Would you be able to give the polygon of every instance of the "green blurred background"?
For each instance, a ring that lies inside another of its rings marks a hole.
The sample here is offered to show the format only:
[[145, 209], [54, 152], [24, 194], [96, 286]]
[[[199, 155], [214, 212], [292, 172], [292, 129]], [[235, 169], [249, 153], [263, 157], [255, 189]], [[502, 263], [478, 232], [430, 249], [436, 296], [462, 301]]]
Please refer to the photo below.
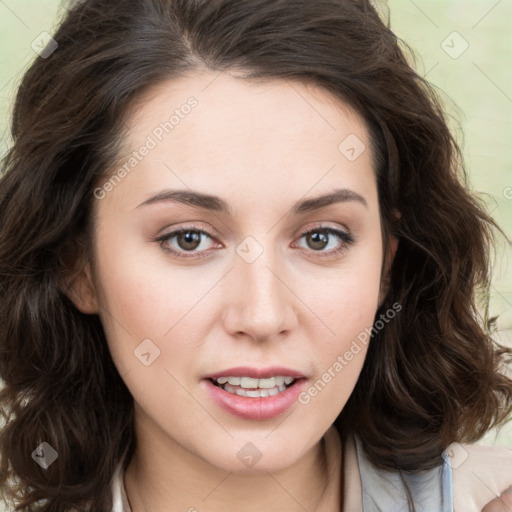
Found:
[[[416, 54], [416, 69], [439, 89], [459, 141], [463, 148], [470, 176], [472, 189], [484, 198], [490, 211], [510, 238], [512, 229], [512, 176], [511, 167], [512, 117], [512, 0], [391, 0], [378, 2], [377, 6], [386, 19], [390, 18], [392, 30], [413, 48]], [[8, 122], [15, 91], [24, 72], [36, 56], [30, 45], [44, 31], [54, 34], [60, 16], [65, 13], [65, 4], [59, 0], [0, 0], [0, 134], [0, 154], [4, 154], [11, 142], [8, 129]], [[499, 315], [498, 321], [500, 340], [512, 346], [512, 273], [508, 264], [512, 251], [502, 239], [498, 244], [490, 306], [491, 315]], [[491, 432], [483, 439], [482, 443], [512, 446], [512, 424], [497, 432]]]

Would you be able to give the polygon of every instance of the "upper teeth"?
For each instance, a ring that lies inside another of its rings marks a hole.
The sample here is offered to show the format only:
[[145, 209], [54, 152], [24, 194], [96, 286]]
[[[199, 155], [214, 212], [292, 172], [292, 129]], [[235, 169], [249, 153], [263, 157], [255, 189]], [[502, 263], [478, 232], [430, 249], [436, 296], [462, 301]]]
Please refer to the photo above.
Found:
[[251, 389], [258, 388], [269, 389], [281, 386], [285, 384], [287, 385], [291, 383], [295, 380], [293, 377], [285, 376], [275, 376], [275, 377], [259, 379], [247, 377], [233, 377], [221, 377], [216, 379], [218, 384], [222, 385], [227, 383], [231, 385], [236, 385], [246, 389]]

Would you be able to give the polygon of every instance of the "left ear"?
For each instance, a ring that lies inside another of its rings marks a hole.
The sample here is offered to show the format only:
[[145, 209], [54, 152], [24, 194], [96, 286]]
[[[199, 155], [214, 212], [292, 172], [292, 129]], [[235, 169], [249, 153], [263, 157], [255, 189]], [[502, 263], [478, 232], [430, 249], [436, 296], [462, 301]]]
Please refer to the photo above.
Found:
[[98, 314], [100, 310], [99, 306], [98, 295], [94, 282], [92, 270], [92, 264], [87, 256], [87, 252], [85, 246], [86, 240], [84, 235], [80, 235], [73, 240], [73, 244], [70, 243], [62, 248], [60, 255], [60, 281], [59, 285], [61, 290], [71, 301], [79, 311], [85, 314]]
[[[387, 246], [385, 249], [386, 259], [386, 264], [384, 269], [383, 269], [380, 287], [379, 296], [379, 307], [381, 306], [389, 290], [390, 286], [390, 271], [399, 243], [399, 239], [391, 233], [388, 237], [388, 241]], [[395, 219], [399, 219], [401, 215], [398, 211], [394, 210]]]

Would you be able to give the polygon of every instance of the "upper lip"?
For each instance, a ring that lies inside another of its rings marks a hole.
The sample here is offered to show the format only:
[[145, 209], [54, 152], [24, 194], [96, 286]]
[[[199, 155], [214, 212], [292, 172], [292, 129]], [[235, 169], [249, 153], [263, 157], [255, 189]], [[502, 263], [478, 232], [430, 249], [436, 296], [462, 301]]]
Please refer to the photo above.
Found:
[[217, 379], [221, 377], [228, 377], [232, 376], [237, 377], [248, 377], [260, 379], [269, 378], [275, 376], [289, 376], [297, 379], [305, 377], [301, 372], [281, 366], [274, 366], [263, 368], [258, 368], [243, 366], [239, 366], [220, 371], [215, 373], [209, 374], [204, 377], [206, 379]]

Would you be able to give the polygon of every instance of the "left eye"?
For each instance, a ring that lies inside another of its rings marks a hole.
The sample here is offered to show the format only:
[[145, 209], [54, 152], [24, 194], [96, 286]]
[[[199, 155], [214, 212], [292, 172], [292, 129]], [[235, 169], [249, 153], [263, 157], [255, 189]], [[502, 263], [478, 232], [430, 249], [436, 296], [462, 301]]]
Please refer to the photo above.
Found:
[[[207, 256], [207, 248], [201, 246], [204, 238], [212, 240], [213, 238], [210, 234], [202, 230], [185, 228], [168, 233], [154, 240], [160, 243], [164, 250], [178, 257], [200, 257]], [[344, 250], [350, 245], [354, 243], [354, 239], [351, 234], [334, 228], [321, 226], [310, 230], [302, 234], [299, 240], [306, 238], [307, 242], [310, 246], [308, 250], [312, 252], [328, 255], [340, 252]], [[331, 243], [333, 237], [338, 241], [334, 243], [334, 249]], [[172, 243], [175, 240], [176, 245]]]
[[[300, 238], [301, 239], [306, 237], [307, 243], [314, 248], [312, 248], [313, 252], [320, 252], [328, 255], [337, 253], [343, 251], [350, 245], [354, 243], [354, 239], [352, 235], [346, 232], [334, 228], [326, 227], [316, 227], [304, 233]], [[332, 239], [332, 237], [336, 238], [338, 243], [334, 243], [334, 248], [331, 246], [330, 250], [324, 251], [325, 248], [329, 246], [329, 243]]]

